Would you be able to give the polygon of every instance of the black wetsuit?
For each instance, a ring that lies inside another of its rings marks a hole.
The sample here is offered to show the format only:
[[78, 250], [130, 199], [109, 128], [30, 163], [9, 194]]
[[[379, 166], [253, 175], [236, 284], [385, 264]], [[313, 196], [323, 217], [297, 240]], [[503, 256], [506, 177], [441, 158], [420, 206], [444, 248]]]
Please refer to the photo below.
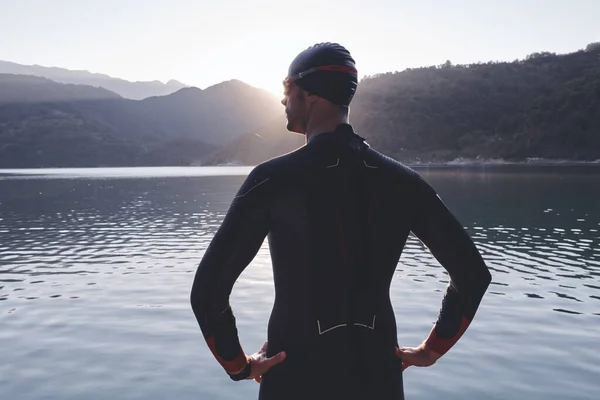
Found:
[[266, 162], [254, 168], [240, 189], [198, 268], [191, 294], [192, 307], [208, 344], [216, 358], [227, 371], [237, 370], [245, 363], [228, 297], [237, 278], [254, 257], [268, 234], [275, 284], [275, 301], [268, 327], [268, 356], [286, 350], [287, 358], [263, 376], [259, 398], [263, 400], [286, 399], [403, 399], [401, 362], [394, 354], [397, 338], [396, 323], [388, 290], [406, 241], [411, 231], [425, 244], [448, 272], [451, 279], [446, 291], [438, 320], [428, 340], [429, 347], [443, 354], [458, 340], [473, 318], [492, 276], [469, 236], [430, 186], [414, 171], [372, 149], [346, 124], [341, 124], [335, 132], [319, 134], [298, 150]]

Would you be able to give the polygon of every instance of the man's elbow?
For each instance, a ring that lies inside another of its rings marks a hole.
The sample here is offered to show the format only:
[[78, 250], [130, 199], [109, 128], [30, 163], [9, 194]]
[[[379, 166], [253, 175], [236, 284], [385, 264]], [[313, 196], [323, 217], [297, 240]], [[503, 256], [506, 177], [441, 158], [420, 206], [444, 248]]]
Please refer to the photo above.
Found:
[[201, 291], [197, 285], [194, 285], [191, 290], [190, 292], [190, 296], [189, 298], [191, 307], [194, 312], [194, 313], [198, 313], [199, 311], [202, 307], [202, 300]]
[[486, 268], [485, 279], [486, 285], [490, 285], [492, 281], [492, 277], [491, 273], [488, 268]]
[[469, 282], [465, 288], [468, 291], [474, 296], [479, 298], [483, 297], [491, 283], [492, 279], [492, 276], [489, 269], [483, 261], [482, 259], [478, 264], [477, 267], [473, 268], [468, 282]]
[[488, 267], [484, 264], [482, 270], [481, 275], [479, 279], [480, 285], [482, 290], [482, 294], [486, 292], [491, 283], [492, 279], [492, 276], [490, 271]]

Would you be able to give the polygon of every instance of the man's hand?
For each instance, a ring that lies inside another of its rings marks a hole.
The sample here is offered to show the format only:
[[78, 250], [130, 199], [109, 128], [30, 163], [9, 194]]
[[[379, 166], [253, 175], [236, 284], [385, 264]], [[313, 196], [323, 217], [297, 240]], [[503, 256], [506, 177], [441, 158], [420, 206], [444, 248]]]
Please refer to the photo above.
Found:
[[258, 352], [253, 354], [249, 358], [251, 365], [251, 371], [250, 375], [247, 379], [253, 379], [260, 384], [262, 375], [268, 371], [271, 367], [284, 361], [286, 357], [286, 353], [283, 351], [269, 358], [266, 355], [267, 350], [268, 342], [265, 342]]
[[426, 348], [423, 344], [418, 347], [413, 348], [409, 347], [403, 347], [395, 349], [396, 356], [402, 360], [402, 369], [403, 371], [407, 368], [412, 365], [421, 367], [425, 367], [433, 365], [441, 356], [441, 355], [428, 348]]

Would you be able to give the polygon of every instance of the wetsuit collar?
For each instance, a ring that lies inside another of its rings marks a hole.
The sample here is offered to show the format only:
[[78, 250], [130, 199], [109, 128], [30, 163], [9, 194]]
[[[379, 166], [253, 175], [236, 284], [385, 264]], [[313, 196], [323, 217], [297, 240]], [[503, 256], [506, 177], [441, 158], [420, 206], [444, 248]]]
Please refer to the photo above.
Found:
[[335, 130], [331, 132], [326, 132], [322, 133], [312, 136], [308, 142], [310, 144], [327, 141], [338, 140], [346, 141], [354, 137], [360, 138], [361, 140], [365, 140], [356, 134], [353, 129], [351, 125], [346, 123], [342, 123], [337, 126]]

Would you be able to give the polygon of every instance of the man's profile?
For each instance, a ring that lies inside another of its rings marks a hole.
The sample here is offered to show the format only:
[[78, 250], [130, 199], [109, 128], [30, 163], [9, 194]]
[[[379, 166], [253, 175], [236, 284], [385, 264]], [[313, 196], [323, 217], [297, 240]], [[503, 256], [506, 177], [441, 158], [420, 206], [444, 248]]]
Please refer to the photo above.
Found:
[[[469, 325], [491, 280], [489, 271], [471, 239], [431, 186], [413, 170], [371, 148], [349, 123], [349, 107], [358, 85], [356, 65], [348, 50], [336, 43], [320, 43], [306, 49], [293, 60], [284, 83], [284, 99], [288, 131], [306, 135], [306, 145], [295, 151], [262, 163], [253, 169], [234, 198], [229, 210], [198, 267], [191, 293], [191, 304], [208, 346], [217, 360], [233, 380], [256, 379], [260, 381], [260, 400], [287, 399], [404, 399], [402, 372], [409, 365], [430, 366], [457, 342]], [[423, 343], [415, 348], [402, 348], [398, 346], [395, 316], [389, 296], [389, 287], [408, 236], [412, 232], [423, 242], [450, 275], [437, 322]], [[267, 235], [273, 265], [275, 300], [268, 328], [268, 341], [259, 352], [249, 358], [241, 347], [229, 298], [234, 282], [254, 257]]]

